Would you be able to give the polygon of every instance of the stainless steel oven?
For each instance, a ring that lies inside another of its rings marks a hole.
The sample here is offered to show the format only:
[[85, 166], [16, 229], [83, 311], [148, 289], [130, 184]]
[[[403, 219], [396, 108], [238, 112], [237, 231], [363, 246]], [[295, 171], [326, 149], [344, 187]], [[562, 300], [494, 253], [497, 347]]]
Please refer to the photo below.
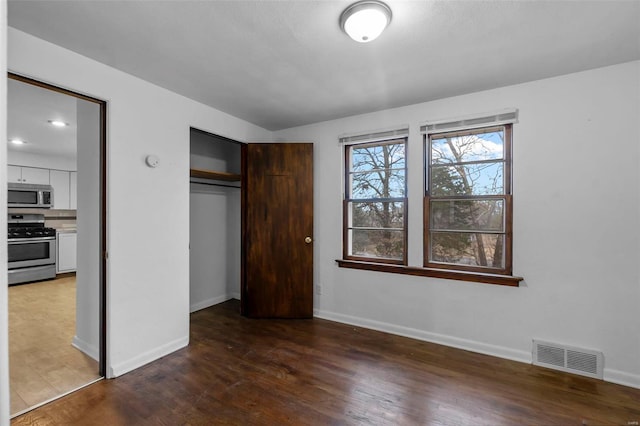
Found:
[[56, 272], [56, 242], [55, 229], [44, 227], [44, 216], [39, 214], [9, 214], [8, 223], [8, 281], [10, 285], [26, 282], [55, 278]]

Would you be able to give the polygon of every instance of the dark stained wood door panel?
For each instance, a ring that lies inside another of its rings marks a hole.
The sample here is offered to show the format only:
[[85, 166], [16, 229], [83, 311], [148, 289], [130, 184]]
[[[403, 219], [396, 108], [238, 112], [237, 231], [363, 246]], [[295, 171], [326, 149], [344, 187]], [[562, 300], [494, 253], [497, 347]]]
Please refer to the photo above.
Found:
[[256, 318], [312, 318], [313, 312], [313, 144], [307, 143], [246, 144], [243, 156], [243, 255], [241, 296], [243, 315]]

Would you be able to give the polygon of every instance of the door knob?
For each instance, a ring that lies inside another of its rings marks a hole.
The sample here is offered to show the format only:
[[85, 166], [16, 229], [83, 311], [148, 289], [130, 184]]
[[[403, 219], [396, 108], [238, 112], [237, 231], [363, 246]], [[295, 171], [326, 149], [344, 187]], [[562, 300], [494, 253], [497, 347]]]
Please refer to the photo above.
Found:
[[312, 238], [309, 236], [307, 236], [304, 241], [305, 241], [306, 244], [310, 244], [312, 242]]

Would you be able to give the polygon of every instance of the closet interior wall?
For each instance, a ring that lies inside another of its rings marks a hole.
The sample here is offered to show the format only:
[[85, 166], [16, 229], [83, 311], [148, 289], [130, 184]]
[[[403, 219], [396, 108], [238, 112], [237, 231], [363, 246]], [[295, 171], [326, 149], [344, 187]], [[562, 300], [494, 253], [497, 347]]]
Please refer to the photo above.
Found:
[[[205, 179], [192, 177], [190, 182], [190, 311], [193, 312], [233, 298], [240, 299], [241, 233], [241, 198], [240, 181]], [[191, 169], [205, 170], [240, 175], [241, 163], [241, 144], [195, 129], [190, 130], [190, 155]]]

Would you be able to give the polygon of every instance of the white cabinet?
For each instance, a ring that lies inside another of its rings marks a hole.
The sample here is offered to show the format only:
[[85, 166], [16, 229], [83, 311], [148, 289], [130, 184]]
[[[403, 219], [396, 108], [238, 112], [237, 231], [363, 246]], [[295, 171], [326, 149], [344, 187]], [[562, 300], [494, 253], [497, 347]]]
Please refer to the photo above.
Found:
[[49, 169], [34, 168], [28, 167], [22, 167], [22, 183], [41, 184], [50, 184], [50, 173]]
[[70, 209], [75, 210], [77, 209], [77, 172], [73, 171], [68, 173], [71, 175], [69, 176], [70, 180], [69, 207]]
[[50, 170], [50, 183], [54, 191], [54, 200], [53, 209], [70, 209], [70, 172], [59, 170]]
[[76, 271], [77, 265], [77, 234], [74, 230], [73, 232], [58, 232], [57, 237], [56, 273], [61, 273], [72, 272]]
[[73, 210], [77, 209], [77, 171], [71, 171], [59, 170], [11, 165], [7, 165], [7, 182], [41, 184], [50, 184], [53, 188], [54, 192], [53, 199], [54, 200], [53, 209], [69, 209]]
[[22, 175], [22, 171], [20, 166], [13, 166], [9, 165], [7, 171], [7, 178], [8, 182], [20, 183], [21, 181]]
[[40, 184], [50, 184], [50, 173], [49, 169], [17, 166], [8, 166], [8, 181], [11, 182], [23, 183]]

